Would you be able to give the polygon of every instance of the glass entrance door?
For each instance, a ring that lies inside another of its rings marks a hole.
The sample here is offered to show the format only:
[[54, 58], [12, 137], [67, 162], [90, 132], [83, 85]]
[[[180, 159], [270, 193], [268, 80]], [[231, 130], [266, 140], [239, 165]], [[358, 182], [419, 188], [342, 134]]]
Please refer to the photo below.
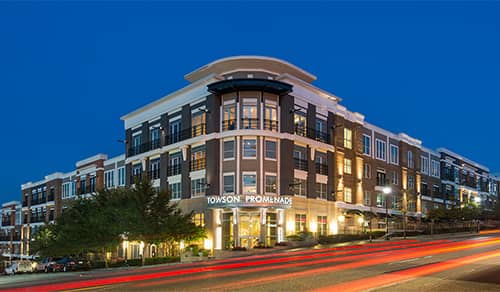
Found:
[[240, 237], [241, 247], [246, 247], [244, 248], [250, 249], [257, 245], [259, 241], [260, 235], [260, 212], [240, 212], [240, 230], [239, 235]]

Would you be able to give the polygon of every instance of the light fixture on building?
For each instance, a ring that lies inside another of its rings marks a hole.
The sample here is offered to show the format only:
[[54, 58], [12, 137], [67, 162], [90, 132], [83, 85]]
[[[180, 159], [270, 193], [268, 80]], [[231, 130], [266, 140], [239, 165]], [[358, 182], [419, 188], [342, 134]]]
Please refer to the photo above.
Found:
[[343, 215], [339, 215], [338, 218], [338, 222], [343, 223], [345, 220], [345, 216]]

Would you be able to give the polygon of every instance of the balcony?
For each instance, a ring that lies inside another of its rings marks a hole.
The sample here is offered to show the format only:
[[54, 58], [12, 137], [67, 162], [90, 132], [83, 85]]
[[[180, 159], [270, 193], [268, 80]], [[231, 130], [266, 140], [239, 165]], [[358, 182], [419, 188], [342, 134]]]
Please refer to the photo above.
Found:
[[190, 171], [195, 171], [205, 169], [206, 165], [206, 159], [204, 158], [202, 159], [196, 159], [191, 161], [190, 167]]
[[167, 174], [168, 176], [172, 176], [177, 175], [181, 173], [181, 164], [176, 164], [172, 165], [169, 165], [168, 169], [167, 170]]
[[294, 158], [294, 168], [297, 169], [305, 171], [309, 170], [308, 169], [307, 160], [298, 158]]
[[315, 134], [315, 138], [316, 140], [324, 143], [328, 143], [328, 134], [325, 132], [314, 130]]
[[50, 202], [55, 200], [55, 195], [54, 194], [50, 194], [47, 199], [47, 202]]
[[36, 200], [32, 198], [31, 202], [31, 206], [42, 204], [45, 204], [46, 202], [46, 198], [44, 197], [43, 197], [36, 199]]
[[170, 133], [169, 134], [167, 137], [167, 145], [170, 145], [187, 139], [191, 138], [191, 129], [185, 129], [178, 132], [174, 132]]
[[277, 131], [278, 131], [278, 121], [274, 120], [265, 119], [264, 122], [264, 130]]
[[160, 169], [152, 169], [154, 170], [149, 170], [148, 173], [148, 179], [151, 180], [159, 179], [160, 177]]
[[387, 181], [385, 174], [383, 175], [377, 174], [376, 181], [376, 186], [386, 186], [388, 182]]
[[200, 124], [194, 125], [191, 127], [191, 137], [195, 137], [206, 134], [206, 124], [204, 123]]
[[36, 223], [45, 222], [46, 220], [46, 214], [43, 214], [43, 213], [39, 215], [32, 216], [31, 221], [31, 223]]
[[328, 175], [328, 165], [326, 164], [320, 163], [316, 163], [316, 173], [323, 175]]
[[223, 131], [234, 130], [236, 129], [236, 121], [235, 119], [231, 119], [229, 120], [224, 120], [222, 123], [222, 129]]
[[241, 123], [240, 128], [243, 129], [258, 129], [259, 127], [259, 121], [258, 119], [250, 118], [243, 118], [242, 120], [241, 118]]
[[2, 226], [13, 226], [12, 221], [13, 220], [8, 219], [6, 220], [2, 220]]
[[156, 139], [151, 141], [149, 147], [150, 145], [149, 150], [152, 150], [157, 149], [161, 147], [161, 141], [160, 139]]
[[295, 124], [295, 134], [298, 135], [305, 137], [307, 137], [307, 128], [303, 125], [299, 124]]
[[128, 156], [130, 157], [131, 156], [137, 155], [141, 153], [145, 152], [149, 150], [149, 143], [144, 143], [142, 144], [133, 146], [129, 148]]

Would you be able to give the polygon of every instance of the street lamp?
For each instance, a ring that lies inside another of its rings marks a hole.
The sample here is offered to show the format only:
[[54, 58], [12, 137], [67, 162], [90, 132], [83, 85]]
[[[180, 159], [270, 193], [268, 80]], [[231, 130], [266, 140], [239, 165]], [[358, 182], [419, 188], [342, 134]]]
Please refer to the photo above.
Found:
[[389, 228], [388, 211], [388, 196], [391, 192], [391, 188], [386, 186], [386, 187], [383, 188], [383, 192], [385, 196], [385, 200], [386, 216], [386, 240], [389, 240]]

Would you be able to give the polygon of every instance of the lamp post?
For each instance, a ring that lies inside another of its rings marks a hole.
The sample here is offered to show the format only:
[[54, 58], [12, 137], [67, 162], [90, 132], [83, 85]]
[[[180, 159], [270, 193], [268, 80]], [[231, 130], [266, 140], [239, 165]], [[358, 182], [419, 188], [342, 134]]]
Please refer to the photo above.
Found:
[[388, 211], [388, 196], [391, 192], [391, 188], [386, 186], [386, 187], [383, 188], [383, 192], [385, 196], [385, 200], [386, 216], [386, 240], [389, 240], [389, 228]]

